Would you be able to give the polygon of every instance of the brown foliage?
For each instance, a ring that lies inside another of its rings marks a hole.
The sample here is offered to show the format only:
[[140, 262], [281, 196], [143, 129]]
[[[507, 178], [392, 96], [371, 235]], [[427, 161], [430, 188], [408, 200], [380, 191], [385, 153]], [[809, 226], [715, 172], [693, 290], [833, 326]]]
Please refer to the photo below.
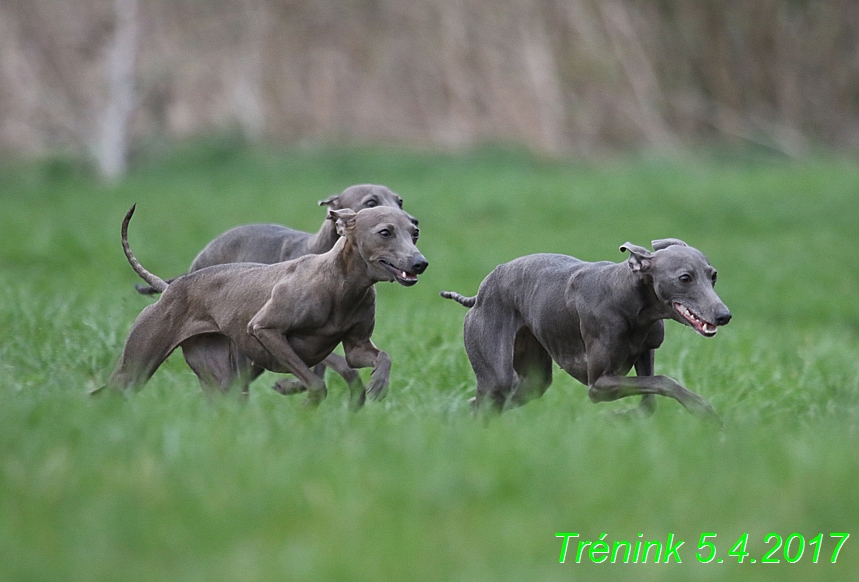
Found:
[[[138, 13], [139, 42], [134, 65], [137, 97], [129, 131], [137, 139], [155, 135], [172, 138], [238, 127], [249, 139], [410, 142], [451, 148], [487, 141], [519, 142], [542, 152], [590, 155], [605, 149], [651, 146], [667, 150], [715, 139], [748, 140], [797, 156], [811, 144], [859, 148], [859, 4], [852, 1], [722, 0], [373, 0], [155, 0], [140, 3]], [[0, 148], [34, 152], [61, 147], [95, 147], [99, 124], [111, 100], [108, 69], [110, 46], [117, 29], [112, 0], [5, 0], [0, 6]]]

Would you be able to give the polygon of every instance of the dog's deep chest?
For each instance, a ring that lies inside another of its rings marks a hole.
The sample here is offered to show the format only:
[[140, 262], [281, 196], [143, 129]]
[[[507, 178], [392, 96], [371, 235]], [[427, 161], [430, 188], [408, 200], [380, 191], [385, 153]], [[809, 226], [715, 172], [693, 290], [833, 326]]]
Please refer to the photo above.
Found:
[[[307, 366], [311, 367], [326, 358], [346, 338], [357, 333], [359, 329], [372, 330], [374, 315], [374, 301], [366, 301], [346, 306], [334, 302], [321, 309], [321, 303], [301, 316], [295, 324], [287, 329], [280, 330], [290, 347]], [[244, 351], [256, 364], [272, 371], [278, 372], [289, 371], [280, 369], [281, 364], [258, 343], [249, 337]]]
[[576, 328], [575, 332], [564, 335], [553, 335], [543, 339], [544, 345], [552, 358], [562, 369], [585, 385], [589, 383], [589, 360], [593, 357], [604, 359], [611, 373], [621, 375], [627, 374], [632, 368], [637, 360], [649, 349], [646, 330], [615, 336], [616, 342], [611, 344], [608, 354], [603, 351], [598, 354], [590, 354], [586, 343]]
[[348, 316], [339, 315], [324, 322], [321, 326], [312, 328], [289, 330], [283, 333], [291, 347], [307, 365], [311, 366], [328, 356], [333, 350], [338, 345], [354, 330], [355, 326], [362, 323], [362, 319], [353, 313]]

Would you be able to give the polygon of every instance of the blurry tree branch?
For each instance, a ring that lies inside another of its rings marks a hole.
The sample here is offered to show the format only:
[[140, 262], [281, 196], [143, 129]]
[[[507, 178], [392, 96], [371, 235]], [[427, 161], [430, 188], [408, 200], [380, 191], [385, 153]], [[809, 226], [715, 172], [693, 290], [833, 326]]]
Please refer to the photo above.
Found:
[[663, 150], [676, 149], [680, 144], [659, 112], [665, 102], [658, 79], [645, 49], [641, 43], [629, 12], [629, 8], [622, 0], [604, 0], [597, 3], [609, 38], [613, 53], [628, 80], [635, 106], [637, 122], [645, 138], [654, 146]]

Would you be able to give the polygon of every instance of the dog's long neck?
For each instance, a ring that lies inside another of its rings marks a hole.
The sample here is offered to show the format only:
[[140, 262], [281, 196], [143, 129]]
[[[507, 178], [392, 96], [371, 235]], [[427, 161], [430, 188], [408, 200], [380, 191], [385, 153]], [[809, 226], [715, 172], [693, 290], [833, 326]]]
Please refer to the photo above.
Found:
[[624, 263], [619, 263], [612, 271], [611, 276], [616, 279], [616, 284], [612, 287], [619, 292], [618, 304], [622, 309], [629, 310], [634, 317], [633, 321], [640, 321], [644, 326], [648, 327], [657, 321], [670, 316], [665, 313], [665, 307], [654, 292], [652, 283], [648, 283], [644, 277], [634, 272]]
[[329, 251], [325, 254], [333, 279], [332, 286], [339, 286], [347, 296], [363, 297], [372, 286], [378, 281], [369, 274], [369, 266], [358, 250], [357, 246], [345, 237], [340, 237]]
[[334, 221], [326, 218], [323, 223], [318, 232], [309, 238], [307, 244], [307, 249], [309, 254], [322, 254], [328, 252], [333, 248], [340, 237], [337, 233]]

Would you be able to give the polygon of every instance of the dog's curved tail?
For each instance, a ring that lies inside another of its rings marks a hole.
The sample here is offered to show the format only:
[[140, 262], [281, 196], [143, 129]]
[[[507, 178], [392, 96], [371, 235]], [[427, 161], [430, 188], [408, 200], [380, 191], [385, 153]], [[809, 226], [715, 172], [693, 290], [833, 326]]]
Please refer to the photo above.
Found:
[[155, 288], [151, 286], [137, 283], [139, 284], [135, 284], [135, 289], [139, 294], [147, 296], [155, 295], [159, 293]]
[[440, 291], [440, 296], [444, 298], [454, 300], [466, 307], [470, 308], [474, 306], [476, 302], [477, 297], [466, 297], [458, 293], [450, 291]]
[[[135, 284], [135, 288], [138, 293], [142, 295], [149, 296], [156, 295], [162, 292], [149, 285]], [[172, 278], [166, 280], [168, 287], [176, 278]]]
[[145, 269], [136, 258], [130, 248], [127, 237], [128, 225], [133, 215], [136, 208], [136, 204], [134, 204], [127, 213], [122, 223], [121, 235], [122, 241], [122, 246], [127, 259], [134, 270], [141, 278], [153, 288], [155, 292], [160, 293], [167, 289], [168, 283], [162, 279]]

